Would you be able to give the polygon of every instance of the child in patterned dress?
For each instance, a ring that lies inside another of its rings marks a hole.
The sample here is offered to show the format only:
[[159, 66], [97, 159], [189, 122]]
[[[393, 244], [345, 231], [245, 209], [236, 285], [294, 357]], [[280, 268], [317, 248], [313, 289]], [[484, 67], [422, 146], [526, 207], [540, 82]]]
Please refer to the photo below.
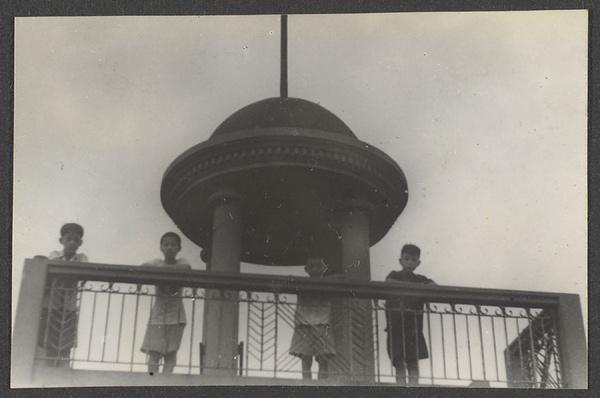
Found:
[[[148, 370], [150, 375], [158, 374], [160, 358], [164, 359], [163, 372], [169, 374], [173, 372], [184, 329], [186, 325], [186, 316], [181, 297], [182, 289], [176, 286], [162, 285], [156, 285], [156, 296], [141, 349], [144, 353], [148, 354]], [[161, 237], [160, 244], [160, 249], [164, 256], [164, 260], [159, 258], [143, 264], [141, 266], [188, 270], [192, 268], [187, 260], [182, 258], [175, 259], [181, 248], [181, 238], [176, 233], [168, 232]]]
[[[289, 353], [302, 359], [302, 373], [304, 379], [312, 379], [311, 368], [314, 356], [319, 365], [318, 378], [323, 379], [328, 378], [328, 370], [329, 360], [335, 356], [334, 342], [332, 332], [330, 328], [331, 318], [331, 299], [315, 295], [299, 295], [295, 315], [295, 328]], [[327, 268], [322, 258], [312, 258], [307, 260], [305, 269], [311, 278], [322, 278]]]

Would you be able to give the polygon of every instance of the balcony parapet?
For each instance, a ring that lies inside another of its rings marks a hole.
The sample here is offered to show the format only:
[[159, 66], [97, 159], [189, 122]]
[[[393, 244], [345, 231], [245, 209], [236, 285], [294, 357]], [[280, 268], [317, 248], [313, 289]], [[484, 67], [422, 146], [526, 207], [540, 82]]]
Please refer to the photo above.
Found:
[[[269, 377], [280, 383], [297, 384], [292, 356], [288, 352], [298, 295], [329, 295], [340, 299], [341, 308], [349, 308], [356, 299], [372, 300], [372, 321], [375, 369], [370, 381], [377, 383], [393, 383], [393, 374], [386, 353], [386, 319], [390, 311], [383, 300], [402, 300], [427, 303], [423, 309], [404, 313], [408, 317], [423, 316], [425, 324], [423, 331], [431, 357], [420, 365], [423, 371], [421, 382], [431, 385], [452, 385], [458, 383], [490, 382], [496, 386], [536, 388], [587, 388], [587, 349], [578, 295], [510, 290], [360, 281], [333, 277], [318, 279], [305, 277], [253, 274], [232, 274], [195, 270], [172, 270], [125, 265], [26, 260], [13, 333], [12, 387], [51, 385], [56, 380], [48, 375], [58, 372], [71, 381], [70, 372], [90, 372], [88, 379], [103, 369], [107, 371], [105, 385], [122, 380], [125, 374], [134, 373], [140, 382], [146, 365], [139, 351], [145, 319], [155, 296], [150, 285], [177, 285], [185, 288], [182, 298], [190, 316], [180, 365], [177, 380], [194, 374], [203, 377], [202, 368], [211, 369], [201, 360], [202, 342], [198, 337], [202, 322], [202, 302], [208, 300], [233, 300], [240, 304], [240, 335], [244, 341], [238, 369], [242, 378]], [[71, 366], [64, 368], [39, 368], [49, 355], [40, 356], [36, 351], [44, 291], [66, 288], [76, 289], [80, 306], [78, 345], [71, 356]], [[239, 292], [227, 297], [208, 295], [208, 291]], [[160, 377], [166, 385], [169, 379]]]

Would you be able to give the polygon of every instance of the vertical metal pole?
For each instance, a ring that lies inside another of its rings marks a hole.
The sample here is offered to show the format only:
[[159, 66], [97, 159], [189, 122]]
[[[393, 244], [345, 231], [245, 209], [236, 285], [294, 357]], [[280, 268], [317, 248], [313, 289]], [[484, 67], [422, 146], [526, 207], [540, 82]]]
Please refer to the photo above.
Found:
[[[401, 308], [402, 336], [403, 357], [402, 359], [404, 366], [402, 366], [403, 371], [405, 372], [401, 375], [403, 383], [407, 383], [407, 376], [406, 372], [407, 368], [406, 363], [407, 365], [406, 354], [406, 331], [405, 316], [405, 312], [404, 307]], [[396, 371], [397, 373], [397, 368]]]
[[444, 328], [443, 314], [440, 314], [441, 332], [442, 352], [443, 365], [443, 369], [444, 379], [448, 378], [447, 377], [447, 369], [446, 362], [445, 349]]
[[53, 278], [51, 281], [51, 286], [50, 290], [48, 306], [47, 310], [47, 314], [45, 330], [44, 341], [43, 346], [45, 350], [44, 356], [48, 358], [48, 339], [53, 306], [54, 300], [55, 302], [56, 289], [58, 289], [57, 284], [57, 279]]
[[125, 294], [121, 294], [122, 299], [120, 315], [119, 324], [119, 330], [117, 346], [117, 351], [116, 362], [118, 363], [119, 361], [119, 357], [121, 341], [122, 333], [122, 324], [124, 312], [124, 308]]
[[378, 320], [379, 316], [378, 307], [379, 309], [379, 304], [378, 300], [374, 300], [374, 311], [373, 311], [375, 323], [375, 341], [376, 349], [375, 347], [376, 363], [375, 361], [376, 368], [377, 382], [379, 383], [381, 380], [380, 354], [379, 333], [379, 324]]
[[562, 363], [561, 365], [557, 347], [558, 343], [556, 333], [557, 329], [556, 320], [557, 319], [553, 318], [551, 327], [552, 331], [552, 336], [553, 356], [555, 367], [555, 374], [559, 388], [563, 386], [561, 372], [562, 374]]
[[275, 329], [274, 334], [275, 332], [274, 345], [274, 372], [273, 377], [276, 378], [277, 372], [277, 357], [278, 351], [277, 353], [278, 337], [278, 314], [279, 294], [277, 293], [274, 294], [275, 310]]
[[288, 98], [287, 67], [287, 15], [281, 15], [281, 70], [280, 93], [280, 98]]
[[487, 380], [486, 369], [485, 357], [484, 350], [484, 344], [482, 326], [481, 315], [482, 313], [481, 306], [477, 305], [476, 307], [478, 324], [480, 341], [481, 354], [482, 364], [483, 376], [483, 380]]
[[200, 342], [199, 345], [200, 367], [200, 375], [202, 375], [204, 371], [204, 352], [205, 354], [204, 346], [202, 342]]
[[454, 304], [451, 304], [452, 317], [454, 340], [455, 345], [454, 346], [456, 361], [457, 375], [457, 379], [460, 380], [460, 368], [458, 350], [457, 334], [456, 325], [456, 318], [455, 320], [456, 309]]
[[[130, 359], [130, 371], [133, 371], [133, 361], [135, 346], [135, 340], [137, 328], [138, 313], [139, 305], [139, 300], [141, 292], [142, 285], [139, 283], [136, 287], [136, 299], [135, 312], [134, 321], [133, 334], [132, 347]], [[95, 302], [95, 296], [94, 298], [94, 304]]]
[[111, 301], [113, 283], [110, 283], [108, 289], [108, 297], [106, 311], [105, 324], [103, 338], [103, 346], [102, 351], [101, 362], [104, 362], [105, 351], [106, 345], [108, 327], [109, 319], [109, 313]]
[[[425, 307], [427, 312], [427, 326], [428, 332], [429, 348], [430, 356], [429, 360], [430, 364], [430, 369], [431, 383], [433, 386], [434, 382], [434, 378], [433, 359], [434, 361], [433, 354], [433, 347], [431, 333], [431, 325], [430, 308], [430, 304], [428, 303], [427, 302]], [[442, 340], [443, 342], [444, 336], [444, 330], [442, 326], [441, 330], [441, 334]]]
[[194, 329], [195, 319], [195, 305], [197, 296], [197, 292], [198, 288], [192, 288], [192, 311], [190, 330], [191, 331], [190, 336], [190, 341], [188, 370], [188, 374], [191, 375], [192, 363], [192, 353], [194, 345], [193, 344]]
[[531, 382], [530, 387], [535, 388], [537, 385], [537, 374], [536, 370], [537, 366], [537, 361], [534, 343], [534, 338], [533, 331], [534, 323], [535, 319], [534, 319], [530, 308], [527, 308], [528, 321], [529, 333], [531, 362], [530, 381]]
[[494, 348], [495, 363], [496, 373], [496, 381], [500, 381], [499, 374], [499, 367], [498, 360], [497, 345], [495, 329], [495, 317], [491, 317], [492, 328], [492, 332]]
[[511, 367], [510, 342], [509, 344], [508, 334], [507, 319], [506, 307], [501, 307], [502, 312], [502, 316], [506, 346], [506, 350], [508, 350], [508, 355], [505, 355], [506, 380], [510, 388], [511, 384], [510, 383], [512, 380], [509, 379], [509, 374], [508, 369], [512, 368]]
[[92, 341], [93, 337], [94, 325], [95, 314], [96, 306], [97, 293], [98, 292], [94, 291], [93, 303], [92, 310], [91, 318], [90, 335], [88, 346], [87, 362], [88, 360], [89, 362], [91, 353]]
[[246, 292], [248, 301], [247, 300], [247, 305], [246, 328], [246, 376], [248, 376], [249, 368], [249, 357], [248, 353], [250, 344], [250, 319], [251, 311], [250, 311], [252, 303], [252, 291], [248, 291]]
[[244, 343], [243, 341], [238, 344], [239, 365], [239, 376], [243, 376], [243, 371], [244, 351]]
[[263, 370], [263, 364], [264, 344], [265, 324], [264, 326], [265, 316], [265, 310], [264, 303], [261, 303], [261, 308], [260, 331], [261, 329], [260, 338], [260, 370]]
[[468, 315], [465, 315], [466, 324], [467, 338], [468, 355], [469, 369], [469, 375], [470, 380], [473, 380], [472, 358], [471, 353], [471, 342], [470, 335], [469, 322]]
[[550, 359], [550, 344], [551, 342], [549, 338], [547, 337], [545, 329], [545, 312], [542, 312], [539, 316], [541, 320], [541, 341], [540, 352], [543, 348], [544, 352], [544, 361], [542, 371], [541, 379], [540, 388], [546, 388], [548, 380], [549, 373]]
[[521, 333], [519, 327], [519, 317], [517, 317], [516, 320], [516, 329], [517, 337], [519, 352], [520, 367], [521, 373], [521, 382], [528, 376], [524, 374], [526, 373], [525, 372], [523, 360], [523, 353], [522, 348]]

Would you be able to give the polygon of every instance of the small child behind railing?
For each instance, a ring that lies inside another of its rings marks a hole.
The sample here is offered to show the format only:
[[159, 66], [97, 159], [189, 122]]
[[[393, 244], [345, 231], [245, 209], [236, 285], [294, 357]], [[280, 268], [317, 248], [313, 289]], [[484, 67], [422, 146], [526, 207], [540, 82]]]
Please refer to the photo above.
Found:
[[[331, 300], [317, 295], [305, 295], [299, 294], [295, 314], [295, 327], [289, 353], [302, 359], [302, 374], [304, 379], [312, 379], [311, 368], [314, 356], [319, 365], [318, 378], [323, 379], [328, 378], [329, 362], [335, 355], [334, 342], [331, 327]], [[322, 278], [327, 268], [322, 258], [312, 258], [307, 260], [305, 269], [311, 278]]]
[[[156, 285], [156, 296], [141, 349], [144, 353], [148, 354], [148, 370], [150, 375], [158, 374], [160, 358], [164, 359], [163, 368], [163, 373], [169, 374], [173, 372], [186, 323], [186, 315], [181, 297], [182, 289], [176, 286], [164, 285]], [[165, 259], [155, 259], [141, 265], [145, 267], [157, 267], [188, 270], [192, 268], [185, 258], [175, 259], [181, 248], [181, 237], [175, 233], [169, 232], [163, 235], [160, 240], [160, 249]]]

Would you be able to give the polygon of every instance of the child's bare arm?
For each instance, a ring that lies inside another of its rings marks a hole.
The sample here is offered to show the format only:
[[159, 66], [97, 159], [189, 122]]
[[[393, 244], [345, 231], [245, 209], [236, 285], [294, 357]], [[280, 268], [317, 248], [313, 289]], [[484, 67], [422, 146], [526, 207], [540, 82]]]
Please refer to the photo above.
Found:
[[387, 277], [385, 280], [385, 282], [390, 282], [402, 284], [406, 284], [409, 282], [398, 280], [393, 278]]

